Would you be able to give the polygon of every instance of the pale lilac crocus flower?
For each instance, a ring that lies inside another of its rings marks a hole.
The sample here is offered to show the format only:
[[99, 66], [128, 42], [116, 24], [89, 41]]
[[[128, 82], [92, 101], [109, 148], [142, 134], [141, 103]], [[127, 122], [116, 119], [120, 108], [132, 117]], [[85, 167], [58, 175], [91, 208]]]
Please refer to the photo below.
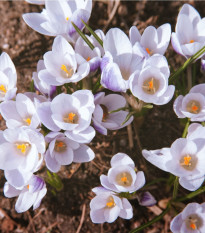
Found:
[[173, 106], [175, 112], [179, 119], [180, 118], [186, 118], [184, 117], [190, 118], [191, 121], [204, 121], [205, 119], [205, 84], [198, 84], [190, 89], [189, 93], [186, 95], [185, 96], [179, 95], [176, 99]]
[[164, 56], [157, 54], [156, 54], [147, 59], [143, 68], [132, 76], [130, 80], [130, 89], [133, 95], [143, 101], [147, 103], [152, 103], [158, 105], [163, 105], [169, 102], [172, 98], [174, 94], [175, 88], [176, 87], [172, 85], [168, 85], [169, 78], [170, 72], [166, 58]]
[[41, 201], [46, 194], [47, 191], [45, 182], [40, 177], [33, 175], [25, 186], [21, 188], [17, 189], [11, 185], [7, 182], [5, 183], [4, 188], [4, 195], [9, 198], [15, 197], [18, 196], [18, 198], [15, 205], [15, 210], [19, 213], [25, 212], [26, 211], [32, 206], [33, 206], [33, 210], [37, 209], [40, 206], [41, 202]]
[[124, 127], [130, 124], [133, 120], [133, 115], [125, 124], [121, 125], [125, 120], [128, 114], [128, 112], [121, 110], [117, 112], [109, 113], [109, 112], [122, 108], [126, 106], [126, 101], [124, 97], [120, 95], [116, 94], [112, 94], [105, 96], [105, 92], [100, 92], [95, 95], [95, 110], [94, 110], [92, 119], [94, 128], [99, 132], [102, 134], [107, 135], [107, 129], [112, 130], [116, 130]]
[[39, 79], [43, 81], [49, 85], [60, 86], [66, 83], [74, 83], [79, 81], [86, 77], [89, 74], [90, 68], [89, 64], [83, 59], [81, 57], [79, 54], [77, 56], [76, 54], [72, 47], [66, 40], [66, 39], [61, 36], [57, 36], [54, 40], [52, 47], [52, 51], [49, 51], [45, 53], [43, 57], [44, 61], [45, 69], [41, 69], [38, 74]]
[[17, 75], [16, 70], [14, 65], [11, 59], [7, 53], [3, 52], [0, 57], [0, 101], [10, 100], [14, 98], [16, 94], [17, 88], [16, 89]]
[[136, 71], [141, 69], [144, 63], [145, 57], [141, 54], [137, 54], [130, 41], [126, 34], [118, 28], [111, 28], [107, 33], [103, 42], [103, 46], [105, 53], [102, 59], [101, 66], [102, 73], [101, 76], [101, 85], [110, 90], [117, 92], [125, 92], [129, 87], [129, 83], [132, 76]]
[[41, 121], [49, 130], [57, 132], [61, 130], [64, 130], [65, 135], [70, 139], [79, 143], [88, 143], [92, 140], [95, 135], [95, 130], [90, 126], [92, 114], [94, 110], [94, 97], [91, 91], [87, 90], [80, 90], [75, 92], [71, 95], [62, 93], [57, 96], [50, 102], [41, 103], [37, 109], [38, 115]]
[[136, 172], [135, 169], [135, 165], [132, 159], [127, 155], [123, 153], [118, 153], [112, 157], [111, 162], [111, 167], [108, 172], [108, 175], [102, 175], [101, 174], [100, 179], [102, 186], [109, 190], [119, 193], [122, 192], [127, 192], [132, 193], [138, 190], [145, 185], [145, 177], [143, 172], [141, 171]]
[[180, 54], [187, 58], [188, 58], [193, 55], [201, 49], [205, 44], [205, 19], [200, 17], [200, 16], [196, 9], [192, 6], [188, 4], [184, 4], [181, 9], [178, 15], [175, 31], [172, 35], [171, 39], [172, 45], [175, 51]]
[[136, 44], [134, 43], [139, 43], [143, 48], [145, 53], [150, 56], [154, 54], [159, 54], [164, 55], [169, 44], [171, 35], [171, 25], [167, 23], [162, 25], [156, 29], [156, 28], [152, 26], [148, 26], [144, 31], [142, 35], [141, 35], [136, 26], [132, 26], [130, 29], [129, 34], [130, 40], [133, 46]]
[[184, 209], [181, 213], [180, 213], [171, 221], [170, 228], [173, 233], [201, 233], [205, 232], [205, 203], [200, 204], [196, 203], [189, 203]]
[[48, 142], [49, 146], [45, 154], [45, 158], [46, 166], [53, 172], [57, 172], [61, 169], [61, 165], [68, 165], [74, 162], [80, 163], [87, 162], [91, 161], [95, 156], [94, 152], [86, 145], [77, 143], [78, 142], [73, 141], [66, 137], [63, 133], [57, 132], [52, 132], [48, 134], [47, 134], [45, 138], [46, 142]]
[[[33, 72], [33, 74], [32, 78], [34, 82], [34, 85], [35, 89], [39, 91], [43, 95], [50, 99], [53, 97], [56, 91], [56, 86], [54, 86], [50, 85], [43, 81], [39, 78], [39, 72], [42, 70], [46, 69], [45, 65], [43, 60], [39, 60], [37, 64], [37, 72]], [[52, 79], [52, 74], [51, 77]]]
[[[92, 0], [76, 0], [72, 1], [64, 0], [57, 0], [53, 1], [49, 0], [45, 0], [45, 9], [40, 13], [29, 13], [23, 14], [23, 18], [26, 23], [33, 29], [38, 32], [45, 35], [52, 36], [56, 36], [61, 35], [66, 38], [70, 42], [74, 43], [79, 36], [72, 24], [73, 21], [78, 27], [78, 28], [83, 29], [84, 25], [81, 20], [87, 22], [90, 16], [92, 8]], [[32, 2], [37, 4], [37, 0]]]
[[144, 150], [142, 152], [143, 156], [150, 162], [154, 165], [163, 170], [171, 173], [179, 177], [179, 182], [181, 186], [188, 190], [193, 191], [199, 188], [202, 184], [205, 178], [205, 160], [204, 156], [205, 152], [205, 128], [198, 124], [191, 124], [188, 129], [188, 133], [187, 138], [180, 138], [174, 141], [170, 148], [163, 148], [159, 150], [150, 150], [152, 151]]
[[97, 187], [91, 190], [97, 195], [93, 198], [90, 203], [90, 213], [91, 221], [94, 223], [102, 223], [106, 222], [110, 223], [114, 222], [117, 218], [118, 216], [125, 219], [131, 219], [133, 216], [133, 210], [131, 205], [127, 199], [118, 197], [114, 192], [105, 189], [105, 188], [101, 187]]

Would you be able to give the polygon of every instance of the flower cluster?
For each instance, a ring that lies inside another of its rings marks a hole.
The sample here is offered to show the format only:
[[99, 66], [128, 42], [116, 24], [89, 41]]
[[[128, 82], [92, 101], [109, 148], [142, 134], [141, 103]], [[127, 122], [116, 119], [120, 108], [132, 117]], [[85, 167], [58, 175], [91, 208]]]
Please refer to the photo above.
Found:
[[[97, 187], [91, 190], [97, 195], [91, 200], [90, 205], [91, 210], [90, 214], [92, 222], [96, 223], [111, 222], [115, 221], [118, 216], [125, 219], [129, 219], [133, 217], [133, 212], [132, 207], [129, 201], [125, 198], [123, 194], [129, 193], [134, 193], [144, 186], [145, 180], [144, 173], [141, 171], [136, 172], [135, 165], [132, 159], [127, 155], [123, 153], [118, 153], [112, 157], [111, 162], [111, 167], [108, 172], [108, 175], [101, 175], [100, 177], [101, 185], [104, 187]], [[139, 196], [139, 204], [146, 206], [155, 205], [156, 201], [150, 193], [146, 192]]]

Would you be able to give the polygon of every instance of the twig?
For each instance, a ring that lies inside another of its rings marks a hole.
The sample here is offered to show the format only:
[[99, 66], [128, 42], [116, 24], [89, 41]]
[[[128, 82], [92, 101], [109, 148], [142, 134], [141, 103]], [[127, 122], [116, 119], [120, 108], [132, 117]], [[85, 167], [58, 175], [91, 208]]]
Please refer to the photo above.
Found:
[[41, 208], [37, 214], [33, 217], [33, 219], [37, 218], [42, 212], [46, 210], [45, 208]]
[[34, 225], [33, 220], [29, 212], [30, 211], [25, 212], [27, 213], [29, 219], [29, 223], [27, 227], [28, 228], [30, 224], [32, 227], [32, 229], [34, 233], [36, 233], [36, 230]]
[[57, 221], [55, 222], [48, 227], [44, 230], [40, 233], [45, 233], [52, 229], [54, 227], [59, 224]]
[[83, 224], [85, 217], [86, 204], [83, 204], [82, 213], [80, 221], [80, 223], [76, 232], [77, 233], [79, 233]]
[[116, 0], [115, 3], [115, 4], [111, 13], [108, 20], [107, 21], [103, 29], [103, 31], [107, 31], [105, 30], [107, 29], [115, 14], [119, 6], [120, 2], [120, 0]]
[[133, 139], [132, 127], [130, 123], [127, 127], [128, 136], [129, 146], [131, 150], [134, 146]]
[[1, 207], [0, 210], [1, 214], [2, 212], [2, 216], [3, 214], [5, 218], [9, 219], [12, 223], [18, 227], [19, 227], [21, 226], [17, 223], [7, 215], [7, 214]]

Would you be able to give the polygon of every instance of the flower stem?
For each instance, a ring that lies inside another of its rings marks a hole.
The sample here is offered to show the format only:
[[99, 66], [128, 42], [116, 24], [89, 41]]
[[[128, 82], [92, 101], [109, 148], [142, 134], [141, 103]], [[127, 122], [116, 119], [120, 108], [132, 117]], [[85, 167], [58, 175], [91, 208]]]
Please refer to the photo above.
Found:
[[188, 82], [187, 85], [189, 91], [192, 87], [192, 68], [193, 67], [189, 66], [187, 68], [187, 80]]
[[182, 138], [186, 138], [188, 132], [188, 128], [190, 123], [190, 119], [188, 118], [183, 132], [182, 137]]
[[159, 215], [155, 217], [155, 218], [148, 222], [135, 229], [132, 230], [128, 233], [134, 233], [139, 232], [149, 226], [158, 221], [166, 214], [167, 214], [168, 210], [169, 212], [170, 207], [170, 203], [169, 202], [165, 210]]
[[174, 183], [173, 195], [173, 199], [176, 199], [178, 191], [179, 181], [179, 179], [180, 178], [176, 177]]

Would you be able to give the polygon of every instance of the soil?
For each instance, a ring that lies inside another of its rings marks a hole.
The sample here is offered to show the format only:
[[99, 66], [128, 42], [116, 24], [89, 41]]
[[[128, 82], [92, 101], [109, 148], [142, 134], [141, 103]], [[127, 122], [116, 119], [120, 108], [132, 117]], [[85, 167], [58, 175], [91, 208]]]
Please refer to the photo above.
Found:
[[[139, 170], [144, 170], [147, 183], [156, 178], [163, 177], [169, 177], [168, 173], [163, 172], [142, 159], [141, 148], [152, 149], [158, 149], [164, 147], [169, 147], [175, 139], [181, 137], [183, 130], [183, 126], [177, 118], [172, 109], [173, 101], [164, 106], [156, 106], [147, 113], [143, 119], [139, 119], [131, 125], [134, 148], [131, 147], [127, 135], [127, 128], [116, 131], [110, 132], [108, 136], [97, 135], [90, 145], [96, 154], [96, 158], [92, 162], [83, 164], [73, 164], [69, 166], [64, 166], [58, 174], [62, 180], [64, 187], [61, 191], [54, 192], [51, 186], [47, 185], [48, 191], [39, 208], [34, 211], [32, 209], [22, 214], [17, 214], [14, 208], [16, 199], [15, 198], [9, 199], [4, 197], [3, 192], [3, 186], [5, 182], [3, 171], [0, 171], [0, 232], [47, 233], [45, 232], [60, 233], [126, 233], [158, 215], [165, 206], [166, 201], [172, 196], [172, 188], [162, 183], [151, 185], [148, 189], [154, 195], [158, 202], [156, 206], [149, 208], [143, 207], [139, 205], [137, 200], [131, 200], [134, 211], [134, 217], [130, 220], [126, 220], [119, 218], [112, 224], [93, 224], [90, 219], [89, 214], [90, 209], [89, 206], [90, 200], [95, 196], [91, 189], [100, 185], [99, 176], [107, 173], [110, 165], [110, 160], [113, 155], [119, 152], [124, 152], [133, 158]], [[18, 74], [18, 92], [25, 92], [29, 90], [32, 74], [36, 69], [37, 60], [42, 59], [44, 53], [50, 50], [54, 38], [42, 35], [34, 31], [25, 24], [22, 18], [22, 13], [33, 12], [41, 12], [42, 6], [33, 5], [23, 1], [0, 1], [0, 26], [1, 30], [0, 39], [0, 52], [6, 51], [11, 57], [16, 67]], [[89, 24], [92, 29], [105, 29], [105, 33], [110, 27], [119, 27], [127, 33], [132, 25], [136, 25], [141, 32], [149, 25], [157, 27], [165, 23], [170, 23], [174, 31], [177, 16], [180, 8], [186, 1], [121, 1], [112, 19], [110, 18], [114, 5], [113, 1], [102, 0], [93, 2], [93, 9]], [[170, 233], [169, 224], [175, 213], [170, 212], [163, 219], [141, 232], [148, 233]], [[175, 54], [170, 45], [166, 54], [169, 58], [170, 64], [176, 69], [183, 62], [182, 58]], [[205, 2], [189, 1], [199, 12], [201, 16], [205, 16]], [[42, 168], [38, 174], [46, 179], [46, 169]], [[203, 202], [205, 199], [202, 195], [193, 201]], [[203, 75], [199, 72], [198, 77], [198, 82], [204, 81]], [[182, 195], [188, 192], [181, 188], [178, 193]], [[6, 128], [3, 119], [0, 126], [2, 130]]]

